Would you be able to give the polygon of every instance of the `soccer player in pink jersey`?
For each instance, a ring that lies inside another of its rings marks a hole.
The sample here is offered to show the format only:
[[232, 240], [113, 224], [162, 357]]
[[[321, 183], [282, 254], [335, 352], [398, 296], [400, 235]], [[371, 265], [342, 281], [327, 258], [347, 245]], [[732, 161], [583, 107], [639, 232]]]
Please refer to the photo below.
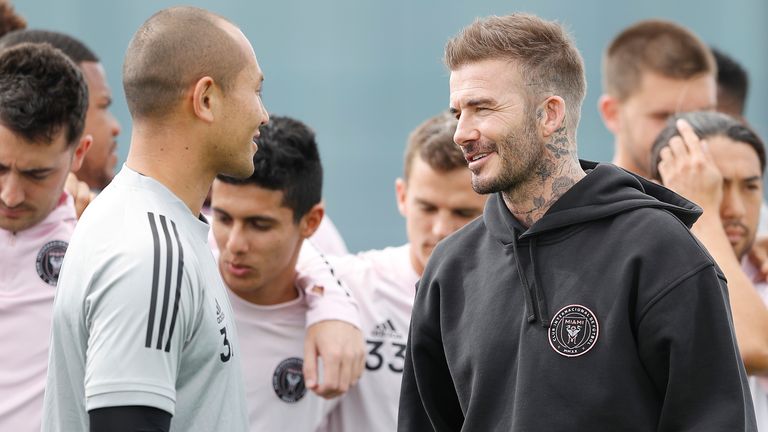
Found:
[[358, 383], [340, 400], [340, 404], [330, 415], [326, 430], [337, 432], [369, 431], [392, 431], [396, 429], [398, 404], [408, 330], [416, 285], [436, 244], [481, 214], [487, 197], [472, 191], [470, 172], [462, 152], [452, 139], [458, 122], [446, 112], [429, 119], [416, 128], [409, 137], [405, 154], [403, 178], [396, 179], [396, 195], [399, 211], [405, 217], [408, 242], [401, 246], [369, 251], [350, 256], [329, 258], [338, 276], [352, 291], [361, 309], [361, 319], [368, 349], [365, 372]]
[[117, 138], [121, 130], [120, 124], [110, 110], [112, 103], [112, 91], [108, 84], [104, 68], [98, 56], [81, 41], [64, 33], [42, 30], [25, 29], [9, 33], [0, 39], [0, 49], [27, 42], [38, 43], [48, 43], [60, 50], [77, 65], [83, 74], [89, 93], [89, 104], [85, 122], [84, 133], [92, 136], [92, 144], [77, 175], [78, 179], [84, 182], [92, 190], [99, 191], [106, 187], [114, 176], [117, 162]]
[[[304, 241], [316, 232], [325, 213], [321, 200], [322, 169], [314, 133], [302, 123], [287, 117], [274, 117], [260, 131], [259, 150], [254, 157], [255, 173], [245, 180], [219, 175], [212, 187], [213, 232], [219, 250], [218, 267], [227, 287], [240, 339], [241, 352], [250, 431], [312, 431], [318, 427], [329, 409], [330, 403], [307, 390], [302, 371], [304, 363], [304, 341], [307, 323], [308, 297], [302, 288], [297, 265]], [[341, 374], [352, 375], [353, 370], [342, 370]]]
[[79, 168], [91, 142], [91, 136], [82, 136], [88, 101], [88, 93], [82, 74], [73, 63], [60, 52], [46, 45], [24, 44], [4, 51], [0, 57], [0, 339], [4, 347], [0, 352], [0, 431], [40, 431], [41, 424], [51, 322], [51, 309], [62, 260], [75, 224], [76, 217], [72, 198], [62, 191], [67, 174]]

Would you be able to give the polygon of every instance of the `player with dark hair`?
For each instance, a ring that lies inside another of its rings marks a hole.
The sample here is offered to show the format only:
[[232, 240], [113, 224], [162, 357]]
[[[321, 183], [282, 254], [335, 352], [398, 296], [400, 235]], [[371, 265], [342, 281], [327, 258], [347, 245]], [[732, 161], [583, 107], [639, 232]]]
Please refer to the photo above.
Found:
[[89, 90], [89, 108], [86, 114], [84, 134], [92, 136], [92, 144], [77, 175], [91, 190], [101, 190], [111, 181], [115, 173], [117, 143], [116, 139], [120, 132], [120, 125], [110, 110], [112, 102], [112, 93], [107, 81], [104, 69], [97, 55], [82, 42], [66, 34], [51, 31], [26, 29], [12, 32], [0, 38], [0, 49], [27, 42], [40, 43], [48, 43], [60, 50], [78, 65], [84, 76]]
[[247, 403], [251, 431], [312, 431], [318, 427], [330, 405], [327, 401], [307, 391], [303, 373], [304, 340], [306, 329], [307, 298], [296, 269], [304, 241], [317, 230], [325, 212], [321, 203], [322, 181], [322, 168], [314, 133], [303, 123], [288, 117], [272, 117], [270, 123], [260, 129], [259, 150], [254, 157], [254, 174], [244, 180], [218, 175], [212, 189], [213, 233], [219, 250], [218, 267], [229, 292], [240, 339]]
[[40, 431], [51, 324], [51, 312], [60, 266], [74, 227], [76, 218], [73, 198], [62, 191], [69, 172], [78, 170], [91, 142], [89, 137], [81, 138], [88, 101], [87, 87], [77, 67], [61, 53], [48, 45], [23, 44], [0, 53], [0, 244], [0, 337], [5, 347], [0, 353], [0, 431]]
[[743, 121], [748, 93], [749, 81], [747, 71], [734, 59], [722, 51], [714, 47], [711, 47], [717, 66], [717, 110]]

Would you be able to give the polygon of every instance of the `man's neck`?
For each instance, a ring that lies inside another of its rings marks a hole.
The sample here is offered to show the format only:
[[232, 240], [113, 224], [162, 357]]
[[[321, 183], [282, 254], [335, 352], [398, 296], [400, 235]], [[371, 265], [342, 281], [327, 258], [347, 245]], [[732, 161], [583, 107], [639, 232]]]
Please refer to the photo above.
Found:
[[199, 144], [193, 141], [188, 141], [185, 137], [173, 134], [169, 128], [167, 133], [149, 132], [143, 132], [134, 128], [129, 154], [126, 162], [127, 166], [143, 175], [153, 178], [162, 184], [187, 205], [191, 212], [195, 215], [199, 214], [211, 185], [216, 175], [215, 171], [210, 168], [199, 152]]
[[239, 292], [233, 291], [236, 295], [249, 303], [260, 306], [271, 306], [286, 303], [299, 297], [299, 293], [295, 283], [296, 275], [295, 271], [288, 274], [277, 278], [266, 285], [256, 289], [245, 292]]
[[644, 167], [637, 163], [624, 151], [623, 152], [621, 145], [615, 144], [615, 154], [612, 163], [617, 166], [633, 173], [641, 176], [645, 178], [650, 178], [650, 172], [648, 172], [648, 167]]
[[[513, 189], [501, 192], [506, 205], [515, 218], [524, 226], [529, 227], [541, 219], [553, 204], [577, 182], [586, 175], [581, 168], [575, 149], [575, 144], [571, 144], [571, 139], [566, 135], [564, 131], [555, 135], [549, 142], [542, 158], [533, 170], [534, 174], [525, 183], [518, 185]], [[553, 148], [557, 154], [552, 154]]]

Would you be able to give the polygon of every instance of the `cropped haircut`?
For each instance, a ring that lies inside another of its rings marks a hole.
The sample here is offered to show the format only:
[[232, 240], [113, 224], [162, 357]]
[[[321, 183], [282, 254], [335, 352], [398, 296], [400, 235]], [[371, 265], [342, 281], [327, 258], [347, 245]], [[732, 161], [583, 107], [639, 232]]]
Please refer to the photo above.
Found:
[[64, 129], [67, 144], [71, 147], [78, 142], [83, 132], [85, 117], [88, 105], [88, 88], [78, 67], [60, 51], [47, 44], [25, 43], [0, 51], [0, 123], [30, 141], [49, 144]]
[[721, 112], [728, 112], [734, 115], [743, 116], [744, 114], [748, 91], [749, 83], [747, 71], [734, 59], [713, 46], [711, 49], [717, 64], [718, 108]]
[[511, 60], [518, 66], [530, 103], [536, 98], [554, 95], [562, 97], [566, 104], [566, 124], [574, 135], [579, 123], [581, 106], [586, 92], [586, 82], [583, 59], [565, 29], [557, 22], [547, 21], [533, 15], [525, 14], [514, 14], [500, 17], [492, 16], [476, 20], [448, 42], [445, 48], [445, 63], [452, 72], [467, 64], [487, 60]]
[[458, 122], [452, 114], [446, 111], [440, 114], [430, 118], [422, 123], [414, 130], [410, 134], [408, 139], [404, 157], [404, 181], [408, 181], [414, 160], [417, 156], [434, 170], [440, 172], [447, 172], [461, 168], [466, 168], [468, 164], [460, 148], [453, 140]]
[[240, 71], [244, 69], [247, 63], [246, 55], [233, 37], [223, 27], [231, 22], [224, 18], [200, 8], [182, 6], [162, 10], [150, 17], [136, 32], [128, 46], [123, 67], [123, 85], [129, 110], [133, 118], [163, 117], [174, 109], [184, 96], [184, 92], [201, 78], [208, 76], [226, 93], [233, 87]]
[[746, 144], [753, 148], [759, 158], [761, 175], [764, 173], [766, 162], [766, 153], [764, 143], [754, 131], [744, 124], [730, 116], [719, 112], [704, 111], [684, 113], [671, 117], [666, 125], [654, 142], [651, 152], [651, 179], [660, 180], [658, 166], [661, 150], [669, 144], [669, 139], [680, 135], [676, 125], [676, 119], [684, 119], [692, 126], [697, 136], [701, 139], [705, 139], [713, 137], [724, 137], [736, 142]]
[[269, 123], [261, 127], [259, 137], [257, 141], [258, 149], [253, 158], [255, 169], [253, 175], [245, 179], [238, 179], [221, 175], [216, 178], [226, 183], [238, 185], [254, 185], [270, 190], [283, 192], [283, 201], [282, 205], [292, 210], [294, 222], [298, 223], [309, 211], [312, 207], [321, 202], [323, 172], [314, 132], [303, 123], [290, 117], [272, 116]]
[[641, 21], [627, 28], [614, 38], [604, 53], [602, 67], [603, 90], [621, 101], [625, 100], [641, 87], [643, 73], [651, 72], [667, 78], [682, 80], [692, 78], [706, 74], [715, 74], [717, 69], [714, 58], [709, 48], [694, 34], [686, 28], [673, 22], [653, 19]]
[[25, 29], [15, 31], [7, 34], [0, 39], [0, 49], [2, 49], [24, 43], [47, 43], [63, 52], [71, 60], [78, 65], [83, 62], [98, 62], [100, 61], [94, 52], [83, 43], [77, 39], [64, 33], [44, 30], [37, 30]]

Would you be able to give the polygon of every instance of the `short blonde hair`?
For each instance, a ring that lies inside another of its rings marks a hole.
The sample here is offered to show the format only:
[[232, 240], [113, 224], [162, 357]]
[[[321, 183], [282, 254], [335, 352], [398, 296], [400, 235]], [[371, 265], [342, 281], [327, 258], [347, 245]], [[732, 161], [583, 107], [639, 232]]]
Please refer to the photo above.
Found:
[[567, 32], [559, 23], [545, 20], [530, 14], [513, 14], [501, 17], [492, 16], [476, 20], [448, 42], [445, 48], [445, 63], [450, 70], [455, 70], [466, 64], [491, 59], [506, 59], [514, 61], [519, 67], [527, 88], [534, 89], [528, 96], [557, 95], [566, 101], [566, 123], [569, 127], [569, 132], [574, 134], [579, 122], [581, 105], [586, 92], [586, 83], [583, 60]]

